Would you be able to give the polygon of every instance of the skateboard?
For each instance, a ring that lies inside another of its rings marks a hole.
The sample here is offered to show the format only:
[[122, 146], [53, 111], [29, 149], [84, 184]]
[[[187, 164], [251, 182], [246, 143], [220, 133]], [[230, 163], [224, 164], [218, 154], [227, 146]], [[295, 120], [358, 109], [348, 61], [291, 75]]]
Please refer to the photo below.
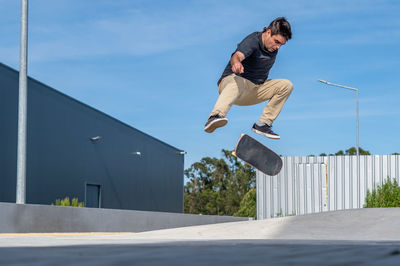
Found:
[[272, 176], [277, 175], [281, 170], [283, 164], [281, 157], [264, 145], [253, 138], [246, 134], [242, 134], [237, 144], [235, 150], [231, 153], [236, 157], [242, 160], [253, 167], [266, 174]]

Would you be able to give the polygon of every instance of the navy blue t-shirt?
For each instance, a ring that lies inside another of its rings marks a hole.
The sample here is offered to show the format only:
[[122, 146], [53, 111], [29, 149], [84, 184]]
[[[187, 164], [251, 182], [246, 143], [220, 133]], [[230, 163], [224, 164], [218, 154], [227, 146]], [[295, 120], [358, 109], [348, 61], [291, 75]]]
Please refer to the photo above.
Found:
[[[268, 78], [269, 72], [273, 65], [275, 61], [278, 50], [273, 52], [269, 52], [264, 46], [262, 42], [262, 32], [254, 32], [249, 35], [239, 43], [235, 52], [238, 51], [242, 52], [245, 56], [245, 59], [241, 62], [244, 68], [244, 73], [240, 74], [235, 74], [247, 79], [256, 84], [261, 84], [265, 82]], [[230, 61], [229, 61], [218, 83], [225, 77], [233, 73], [231, 68], [232, 68]]]

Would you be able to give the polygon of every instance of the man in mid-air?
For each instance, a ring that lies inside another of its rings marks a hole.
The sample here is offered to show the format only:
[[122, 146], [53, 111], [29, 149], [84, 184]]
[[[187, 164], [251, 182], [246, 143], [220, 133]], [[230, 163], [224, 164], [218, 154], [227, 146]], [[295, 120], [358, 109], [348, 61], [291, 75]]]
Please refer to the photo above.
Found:
[[279, 49], [292, 37], [291, 27], [288, 21], [284, 17], [280, 17], [269, 23], [271, 24], [260, 32], [254, 32], [249, 35], [239, 43], [236, 50], [232, 55], [218, 83], [219, 96], [206, 124], [204, 130], [209, 133], [213, 132], [214, 130], [227, 124], [228, 120], [226, 116], [232, 105], [246, 106], [268, 101], [259, 120], [253, 125], [252, 130], [257, 133], [273, 139], [280, 139], [280, 136], [272, 130], [272, 124], [279, 114], [285, 102], [291, 94], [293, 87], [292, 83], [288, 80], [284, 79], [268, 79], [268, 74], [274, 63]]

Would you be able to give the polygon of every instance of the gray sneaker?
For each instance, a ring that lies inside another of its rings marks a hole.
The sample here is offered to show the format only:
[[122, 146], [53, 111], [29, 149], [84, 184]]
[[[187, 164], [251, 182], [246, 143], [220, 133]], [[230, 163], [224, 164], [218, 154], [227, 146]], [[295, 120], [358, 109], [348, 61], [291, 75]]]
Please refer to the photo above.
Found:
[[252, 128], [252, 131], [259, 134], [267, 137], [273, 139], [280, 139], [280, 136], [271, 130], [272, 126], [270, 126], [266, 124], [262, 126], [259, 126], [255, 123]]
[[212, 115], [214, 116], [210, 116], [206, 124], [205, 123], [204, 131], [208, 133], [211, 133], [216, 129], [220, 127], [222, 127], [226, 125], [228, 121], [228, 119], [219, 115]]

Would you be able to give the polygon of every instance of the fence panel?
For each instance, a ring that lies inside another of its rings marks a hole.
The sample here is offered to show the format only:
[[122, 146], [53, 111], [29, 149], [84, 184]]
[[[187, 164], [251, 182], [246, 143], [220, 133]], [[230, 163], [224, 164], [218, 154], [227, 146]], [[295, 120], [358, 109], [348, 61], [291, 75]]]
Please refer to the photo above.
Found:
[[282, 157], [283, 161], [283, 167], [281, 172], [276, 176], [269, 176], [257, 171], [257, 218], [262, 219], [283, 216], [338, 210], [358, 208], [362, 208], [365, 202], [365, 198], [368, 190], [372, 190], [376, 185], [380, 185], [387, 177], [394, 178], [399, 182], [400, 174], [400, 155], [361, 155], [358, 162], [357, 156], [335, 156], [313, 157]]

